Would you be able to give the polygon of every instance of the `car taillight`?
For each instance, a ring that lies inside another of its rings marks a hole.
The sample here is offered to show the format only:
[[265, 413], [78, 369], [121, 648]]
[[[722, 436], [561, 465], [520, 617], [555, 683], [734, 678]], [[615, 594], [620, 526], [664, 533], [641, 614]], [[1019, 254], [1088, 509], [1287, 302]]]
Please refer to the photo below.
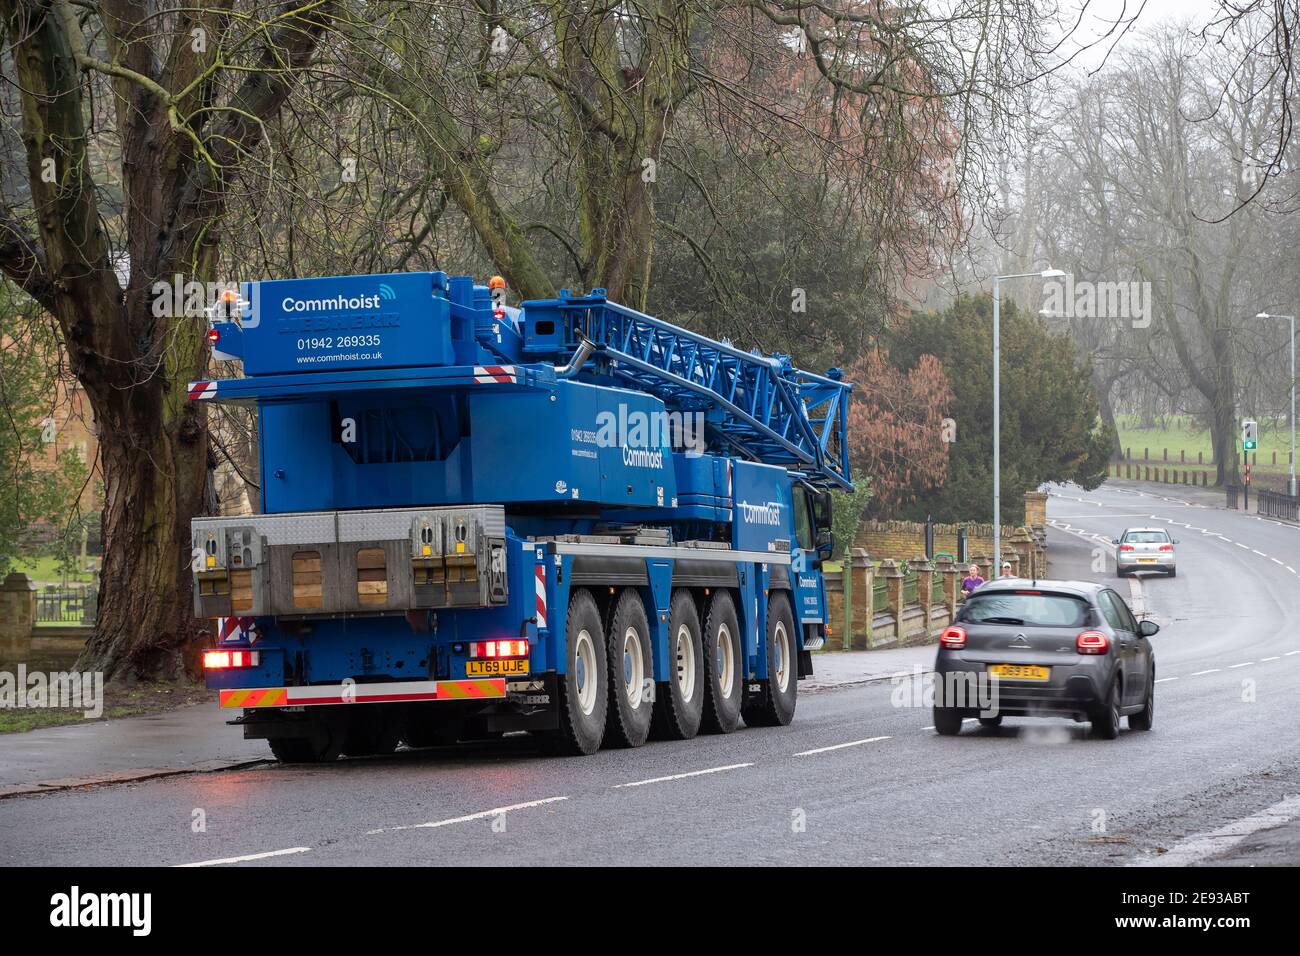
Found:
[[1076, 649], [1079, 654], [1094, 655], [1105, 655], [1109, 649], [1109, 639], [1105, 633], [1095, 630], [1087, 630], [1080, 633], [1076, 639]]
[[478, 642], [471, 642], [470, 647], [470, 656], [476, 658], [528, 657], [529, 653], [529, 641], [521, 639], [512, 640], [497, 640]]
[[1122, 544], [1119, 548], [1120, 551], [1131, 551], [1135, 550], [1133, 545], [1127, 544]]
[[953, 649], [959, 649], [964, 647], [966, 642], [966, 631], [961, 626], [947, 626], [942, 632], [940, 636], [940, 643], [942, 647]]
[[238, 668], [258, 666], [259, 662], [259, 652], [247, 650], [212, 650], [204, 653], [203, 661], [205, 669], [221, 669]]
[[1173, 544], [1164, 544], [1159, 547], [1159, 551], [1173, 551]]

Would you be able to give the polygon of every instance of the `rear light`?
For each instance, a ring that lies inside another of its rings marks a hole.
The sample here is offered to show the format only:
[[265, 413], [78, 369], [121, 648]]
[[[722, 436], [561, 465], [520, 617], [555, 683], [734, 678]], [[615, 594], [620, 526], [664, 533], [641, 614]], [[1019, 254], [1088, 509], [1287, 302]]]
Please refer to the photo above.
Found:
[[529, 641], [521, 639], [512, 640], [496, 640], [480, 642], [471, 642], [470, 647], [470, 656], [474, 658], [492, 658], [525, 657], [529, 656]]
[[203, 661], [205, 669], [224, 669], [250, 667], [259, 666], [259, 651], [241, 650], [212, 650], [204, 653]]
[[1076, 639], [1076, 649], [1079, 654], [1092, 655], [1103, 655], [1108, 652], [1110, 644], [1109, 639], [1105, 633], [1095, 630], [1087, 630], [1080, 633]]
[[220, 331], [212, 327], [207, 333], [207, 338], [209, 342], [214, 344], [218, 342], [220, 338]]
[[1118, 547], [1120, 551], [1131, 551], [1135, 550], [1133, 545], [1127, 544], [1122, 544]]
[[959, 649], [964, 647], [966, 642], [966, 631], [961, 626], [948, 626], [942, 632], [940, 636], [940, 643], [942, 647], [953, 649]]
[[1163, 552], [1168, 551], [1173, 551], [1173, 544], [1164, 544], [1159, 546], [1159, 550]]

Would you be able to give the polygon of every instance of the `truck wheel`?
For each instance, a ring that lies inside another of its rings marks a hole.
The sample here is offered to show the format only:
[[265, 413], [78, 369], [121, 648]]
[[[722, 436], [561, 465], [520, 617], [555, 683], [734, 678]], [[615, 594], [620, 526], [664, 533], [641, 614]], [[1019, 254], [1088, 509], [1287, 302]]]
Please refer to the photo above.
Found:
[[623, 747], [639, 747], [648, 738], [651, 721], [654, 694], [653, 667], [648, 622], [643, 601], [635, 589], [624, 589], [620, 596], [609, 628], [607, 650], [610, 706], [609, 711], [608, 740], [613, 745]]
[[652, 729], [657, 738], [681, 740], [693, 738], [699, 731], [702, 716], [705, 678], [699, 616], [691, 592], [680, 588], [672, 597], [669, 619], [669, 645], [671, 670], [667, 680], [657, 684]]
[[274, 756], [282, 763], [323, 763], [336, 761], [341, 752], [344, 737], [343, 726], [337, 719], [322, 719], [311, 736], [269, 738], [268, 743]]
[[376, 705], [360, 705], [351, 704], [346, 706], [353, 708], [344, 715], [347, 720], [342, 749], [345, 755], [355, 757], [386, 755], [395, 751], [400, 740], [402, 727], [394, 716], [384, 712]]
[[559, 728], [540, 735], [544, 745], [553, 753], [568, 755], [589, 755], [598, 751], [605, 733], [608, 698], [605, 685], [607, 670], [604, 634], [600, 613], [590, 592], [585, 589], [577, 589], [571, 597], [566, 618], [566, 673], [557, 677]]
[[442, 705], [437, 703], [421, 705], [414, 705], [416, 709], [409, 714], [402, 730], [402, 739], [409, 748], [421, 748], [454, 745], [459, 739], [461, 731], [461, 720], [439, 716], [436, 712]]
[[705, 680], [702, 721], [703, 730], [713, 733], [731, 733], [739, 725], [742, 694], [742, 675], [740, 637], [740, 628], [733, 600], [729, 592], [721, 590], [714, 593], [708, 608], [703, 638], [704, 650], [703, 656]]
[[774, 593], [769, 600], [767, 617], [766, 646], [768, 676], [761, 689], [747, 700], [742, 709], [742, 715], [747, 726], [784, 726], [790, 723], [794, 714], [797, 696], [797, 650], [793, 617], [788, 600], [783, 593]]

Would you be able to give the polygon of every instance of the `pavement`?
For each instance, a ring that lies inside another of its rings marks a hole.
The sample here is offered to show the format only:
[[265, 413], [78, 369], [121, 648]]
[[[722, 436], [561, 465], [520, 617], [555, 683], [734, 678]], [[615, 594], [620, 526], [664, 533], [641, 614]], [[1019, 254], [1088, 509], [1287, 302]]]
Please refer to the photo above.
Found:
[[[972, 726], [956, 738], [936, 735], [920, 680], [886, 676], [932, 662], [933, 647], [816, 655], [818, 690], [803, 681], [793, 724], [563, 759], [542, 756], [525, 737], [310, 766], [256, 765], [210, 773], [183, 773], [114, 786], [85, 786], [0, 800], [0, 863], [59, 865], [393, 865], [785, 864], [1114, 865], [1300, 863], [1300, 742], [1292, 731], [1300, 688], [1300, 528], [1216, 508], [1208, 502], [1109, 483], [1098, 489], [1056, 488], [1048, 504], [1051, 575], [1108, 581], [1162, 625], [1155, 637], [1157, 700], [1154, 729], [1103, 742], [1070, 720], [1009, 719], [996, 730]], [[1167, 524], [1178, 538], [1179, 576], [1118, 580], [1104, 543], [1130, 524]], [[216, 718], [163, 732], [198, 760], [213, 753], [202, 741], [215, 731], [214, 747], [257, 747]], [[9, 764], [11, 740], [0, 740], [0, 766]], [[104, 726], [134, 729], [135, 718]], [[209, 719], [178, 712], [168, 719]]]
[[231, 714], [221, 711], [214, 701], [209, 704], [185, 706], [162, 714], [95, 721], [0, 735], [0, 799], [16, 795], [108, 783], [117, 783], [179, 773], [221, 770], [266, 760], [269, 755], [264, 741], [243, 739], [240, 731], [225, 724]]

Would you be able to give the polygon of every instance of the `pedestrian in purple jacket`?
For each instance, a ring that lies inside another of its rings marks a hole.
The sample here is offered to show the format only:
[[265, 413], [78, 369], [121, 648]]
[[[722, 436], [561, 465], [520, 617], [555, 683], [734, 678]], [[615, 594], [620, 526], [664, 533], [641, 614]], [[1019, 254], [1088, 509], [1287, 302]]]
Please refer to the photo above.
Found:
[[978, 566], [974, 564], [970, 564], [968, 571], [968, 575], [962, 580], [961, 587], [962, 598], [964, 599], [985, 583], [984, 579], [980, 576]]

